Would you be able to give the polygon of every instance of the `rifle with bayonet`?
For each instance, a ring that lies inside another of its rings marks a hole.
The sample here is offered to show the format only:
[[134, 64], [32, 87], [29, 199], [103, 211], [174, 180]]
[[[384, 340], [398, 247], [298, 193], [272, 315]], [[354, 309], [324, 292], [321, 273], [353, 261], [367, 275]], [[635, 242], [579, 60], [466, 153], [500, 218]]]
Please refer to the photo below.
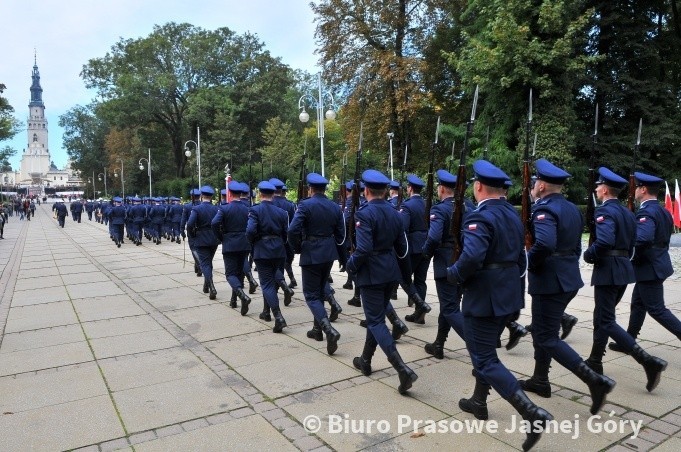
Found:
[[435, 156], [438, 142], [440, 125], [440, 116], [438, 116], [436, 128], [435, 139], [431, 146], [431, 157], [428, 176], [427, 177], [425, 208], [425, 223], [428, 228], [430, 224], [430, 210], [432, 206], [434, 192], [434, 172]]
[[403, 202], [404, 196], [404, 183], [406, 168], [408, 146], [409, 145], [405, 144], [405, 151], [403, 163], [401, 169], [400, 181], [400, 185], [398, 193], [398, 200], [397, 207], [399, 208]]
[[456, 186], [454, 193], [453, 208], [450, 228], [450, 232], [454, 239], [452, 254], [450, 265], [455, 263], [461, 255], [462, 249], [462, 240], [461, 233], [463, 225], [463, 213], [465, 208], [466, 172], [466, 157], [468, 152], [469, 140], [473, 130], [478, 100], [479, 87], [476, 85], [473, 101], [472, 111], [470, 119], [467, 124], [466, 133], [460, 157]]
[[629, 177], [628, 198], [627, 205], [630, 210], [635, 213], [635, 203], [634, 205], [635, 197], [636, 181], [634, 176], [636, 164], [636, 157], [639, 152], [641, 139], [642, 125], [642, 118], [640, 118], [637, 139], [633, 152], [633, 156], [632, 165]]
[[347, 175], [347, 149], [342, 161], [343, 163], [340, 184], [339, 195], [339, 199], [340, 207], [343, 212], [346, 206], [347, 197], [347, 193], [345, 183]]
[[361, 123], [358, 149], [356, 157], [356, 163], [354, 177], [354, 184], [352, 190], [352, 200], [350, 216], [348, 236], [351, 241], [351, 252], [355, 251], [356, 243], [355, 215], [359, 207], [360, 199], [360, 170], [362, 155], [363, 127], [363, 123]]
[[521, 215], [524, 228], [524, 240], [526, 251], [531, 248], [533, 240], [532, 236], [531, 221], [530, 193], [532, 181], [531, 180], [531, 163], [529, 151], [530, 149], [530, 139], [532, 128], [532, 89], [530, 89], [529, 100], [529, 110], [528, 119], [526, 125], [526, 140], [523, 161], [523, 180], [521, 206]]
[[453, 169], [453, 167], [452, 169], [455, 154], [455, 150], [456, 142], [454, 141], [452, 145], [452, 148], [450, 160], [448, 170], [451, 173]]
[[490, 128], [489, 126], [487, 127], [486, 138], [485, 147], [483, 153], [483, 160], [489, 161], [488, 158], [489, 137]]
[[596, 200], [595, 196], [596, 182], [596, 171], [595, 167], [596, 155], [596, 148], [598, 133], [598, 127], [599, 111], [598, 104], [596, 104], [595, 117], [595, 123], [594, 132], [592, 136], [591, 151], [588, 174], [586, 217], [586, 221], [589, 232], [589, 246], [596, 240], [596, 227], [595, 216]]

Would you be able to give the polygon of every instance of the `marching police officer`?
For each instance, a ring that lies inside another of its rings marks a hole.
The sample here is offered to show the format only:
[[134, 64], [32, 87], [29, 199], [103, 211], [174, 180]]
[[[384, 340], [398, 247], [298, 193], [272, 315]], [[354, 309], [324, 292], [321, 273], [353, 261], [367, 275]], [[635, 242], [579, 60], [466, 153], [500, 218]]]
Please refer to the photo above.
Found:
[[137, 197], [132, 198], [133, 204], [128, 213], [129, 218], [131, 222], [131, 228], [132, 226], [131, 234], [133, 242], [137, 246], [141, 245], [142, 237], [142, 229], [144, 222], [146, 218], [146, 207], [141, 204], [141, 199]]
[[528, 253], [528, 291], [532, 298], [532, 333], [534, 349], [535, 367], [532, 378], [520, 382], [523, 389], [545, 397], [551, 397], [551, 388], [548, 377], [551, 360], [554, 359], [577, 376], [588, 385], [592, 399], [591, 413], [596, 415], [605, 402], [606, 396], [616, 386], [614, 381], [593, 371], [569, 345], [559, 338], [561, 320], [566, 307], [583, 286], [579, 266], [583, 225], [582, 215], [574, 204], [566, 200], [561, 192], [563, 184], [571, 175], [543, 158], [535, 162], [537, 175], [531, 194], [536, 201], [532, 211], [532, 222], [533, 244]]
[[201, 203], [193, 207], [186, 225], [187, 229], [187, 234], [194, 239], [193, 245], [199, 260], [199, 264], [204, 278], [203, 293], [209, 293], [209, 299], [213, 300], [216, 299], [217, 292], [213, 280], [213, 267], [212, 262], [219, 243], [215, 236], [210, 223], [217, 213], [218, 207], [212, 204], [211, 200], [215, 190], [209, 186], [204, 186], [200, 188], [201, 198]]
[[226, 279], [232, 289], [232, 298], [229, 306], [236, 309], [236, 296], [241, 300], [241, 315], [245, 316], [248, 312], [251, 299], [243, 290], [244, 271], [244, 263], [252, 249], [246, 237], [249, 206], [240, 200], [241, 184], [233, 179], [227, 186], [232, 195], [232, 202], [220, 205], [215, 216], [210, 223], [217, 238], [222, 244], [222, 252]]
[[[660, 324], [679, 339], [681, 339], [681, 322], [665, 305], [663, 284], [666, 278], [674, 274], [669, 253], [669, 241], [674, 228], [671, 214], [656, 200], [663, 180], [659, 177], [635, 171], [636, 187], [635, 198], [640, 204], [636, 217], [636, 250], [633, 262], [636, 283], [633, 290], [629, 323], [627, 331], [634, 339], [638, 336], [647, 313]], [[616, 343], [610, 342], [609, 348], [616, 351], [626, 351]]]
[[399, 195], [399, 191], [401, 186], [400, 182], [395, 180], [390, 181], [390, 186], [388, 198], [389, 203], [394, 207], [398, 208]]
[[94, 208], [94, 204], [93, 203], [89, 198], [85, 204], [85, 208], [88, 218], [89, 221], [91, 221]]
[[[428, 264], [433, 257], [433, 267], [436, 289], [441, 308], [438, 318], [438, 332], [434, 342], [425, 346], [426, 352], [440, 359], [444, 357], [443, 348], [450, 329], [454, 329], [463, 340], [463, 318], [459, 304], [460, 295], [458, 286], [447, 281], [447, 268], [452, 256], [452, 250], [455, 238], [450, 229], [451, 219], [454, 206], [453, 201], [454, 191], [458, 178], [444, 169], [439, 169], [436, 173], [438, 180], [437, 195], [441, 202], [431, 207], [429, 215], [430, 224], [425, 242], [422, 247], [423, 258]], [[417, 307], [414, 314], [405, 316], [405, 320], [422, 323], [426, 312]], [[467, 211], [473, 210], [472, 203], [465, 205]]]
[[288, 231], [288, 237], [294, 252], [300, 253], [300, 264], [302, 271], [302, 287], [306, 302], [314, 318], [313, 329], [306, 334], [310, 338], [318, 339], [324, 331], [327, 339], [327, 351], [330, 356], [337, 350], [337, 343], [341, 335], [332, 327], [324, 306], [325, 292], [327, 288], [329, 275], [334, 261], [339, 259], [337, 247], [343, 244], [345, 237], [345, 231], [343, 215], [338, 205], [326, 197], [325, 192], [328, 180], [316, 173], [309, 173], [306, 178], [312, 196], [304, 200], [299, 204]]
[[371, 360], [378, 344], [398, 374], [400, 383], [397, 390], [404, 395], [418, 377], [416, 373], [405, 364], [398, 352], [395, 341], [385, 323], [386, 313], [393, 286], [410, 273], [409, 262], [407, 258], [408, 246], [406, 236], [400, 215], [385, 198], [386, 188], [391, 181], [379, 171], [368, 169], [362, 174], [367, 202], [359, 208], [355, 215], [356, 247], [346, 266], [348, 272], [355, 275], [355, 281], [360, 290], [367, 326], [367, 331], [364, 348], [361, 356], [353, 358], [353, 365], [365, 375], [371, 375]]
[[180, 203], [180, 198], [176, 197], [171, 197], [170, 199], [172, 203], [169, 207], [167, 216], [169, 220], [170, 224], [170, 229], [171, 241], [175, 240], [174, 241], [179, 244], [180, 242], [180, 225], [182, 217], [183, 211], [183, 207]]
[[[285, 185], [284, 182], [277, 178], [272, 178], [268, 181], [275, 186], [275, 191], [273, 201], [274, 204], [287, 212], [289, 224], [292, 220], [296, 209], [295, 204], [287, 199], [284, 194], [284, 189]], [[288, 243], [285, 246], [287, 252], [283, 270], [285, 269], [290, 281], [289, 287], [292, 289], [297, 287], [297, 282], [293, 273], [292, 266], [292, 262], [294, 258], [294, 254]]]
[[602, 166], [599, 170], [599, 178], [596, 182], [596, 197], [603, 204], [595, 211], [596, 239], [584, 254], [584, 261], [594, 264], [591, 284], [594, 288], [595, 297], [593, 344], [591, 354], [586, 363], [598, 373], [603, 373], [602, 357], [605, 353], [608, 337], [612, 338], [624, 351], [631, 354], [637, 362], [643, 366], [647, 377], [646, 389], [650, 392], [659, 384], [662, 371], [666, 369], [667, 362], [644, 351], [626, 331], [617, 324], [615, 310], [625, 291], [628, 284], [635, 281], [635, 274], [630, 260], [636, 243], [636, 220], [634, 214], [621, 204], [617, 198], [620, 192], [627, 185], [627, 180]]
[[63, 201], [64, 200], [59, 200], [55, 203], [54, 208], [55, 212], [56, 210], [56, 214], [59, 226], [63, 227], [64, 228], [65, 223], [65, 219], [68, 214], [68, 211]]
[[[194, 207], [200, 203], [200, 189], [191, 189], [189, 193], [190, 197], [190, 201], [189, 201], [183, 205], [183, 212], [180, 227], [181, 234], [183, 239], [188, 235], [185, 231], [187, 222]], [[199, 278], [203, 275], [199, 264], [200, 260], [194, 246], [194, 238], [190, 235], [188, 238], [188, 245], [192, 256], [194, 260], [194, 271]]]
[[127, 216], [125, 208], [122, 204], [122, 198], [118, 197], [114, 197], [113, 200], [114, 205], [109, 210], [108, 216], [111, 226], [111, 232], [116, 246], [120, 248], [121, 244], [124, 243], [124, 226]]
[[[253, 276], [251, 268], [252, 254], [252, 246], [249, 255], [249, 256], [244, 263], [244, 273], [249, 283], [249, 294], [255, 294], [258, 286], [257, 282]], [[242, 203], [249, 207], [252, 207], [252, 202], [250, 183], [240, 183], [240, 198]], [[261, 313], [260, 318], [267, 321], [271, 321], [271, 317], [268, 308], [267, 312]]]
[[260, 281], [263, 298], [271, 310], [275, 320], [273, 332], [280, 333], [287, 324], [281, 313], [277, 291], [277, 286], [281, 287], [285, 296], [284, 305], [289, 306], [293, 292], [286, 284], [282, 270], [286, 256], [285, 245], [287, 241], [288, 216], [286, 211], [276, 206], [273, 201], [275, 189], [274, 185], [268, 181], [263, 181], [258, 184], [261, 202], [250, 209], [246, 234], [249, 241], [253, 246], [253, 254]]
[[529, 450], [538, 441], [547, 422], [553, 419], [552, 415], [532, 402], [523, 391], [518, 381], [498, 359], [496, 348], [497, 340], [509, 317], [521, 309], [523, 302], [521, 276], [525, 268], [525, 258], [523, 226], [516, 211], [505, 199], [504, 182], [510, 178], [500, 169], [485, 160], [478, 160], [473, 165], [475, 176], [473, 191], [478, 207], [468, 214], [464, 221], [463, 234], [463, 249], [458, 261], [447, 270], [448, 278], [452, 283], [461, 284], [463, 292], [462, 309], [464, 320], [464, 337], [474, 368], [476, 387], [472, 398], [459, 400], [459, 407], [466, 412], [472, 413], [479, 419], [488, 419], [486, 400], [490, 385], [519, 412], [532, 426], [523, 445], [523, 450]]

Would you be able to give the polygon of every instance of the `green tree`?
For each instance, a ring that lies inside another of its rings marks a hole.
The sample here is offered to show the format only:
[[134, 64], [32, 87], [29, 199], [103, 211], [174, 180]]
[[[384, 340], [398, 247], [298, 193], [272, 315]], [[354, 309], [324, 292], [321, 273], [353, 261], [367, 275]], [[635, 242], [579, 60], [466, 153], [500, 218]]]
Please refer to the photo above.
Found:
[[[15, 109], [11, 106], [6, 98], [0, 95], [0, 141], [11, 139], [14, 136], [20, 131], [21, 124], [12, 114]], [[4, 157], [0, 157], [1, 160], [15, 154], [17, 150], [12, 150], [6, 147], [2, 150]], [[2, 94], [6, 88], [4, 84], [0, 83], [0, 94]], [[11, 150], [13, 154], [5, 154]]]
[[[220, 28], [214, 31], [207, 31], [189, 24], [168, 23], [162, 26], [155, 26], [153, 31], [148, 37], [136, 39], [121, 39], [105, 57], [90, 60], [81, 73], [87, 87], [96, 89], [98, 94], [103, 100], [101, 112], [113, 125], [121, 128], [156, 125], [164, 131], [167, 145], [174, 163], [176, 176], [183, 176], [186, 160], [184, 153], [184, 144], [189, 137], [195, 140], [196, 126], [212, 126], [204, 117], [196, 116], [187, 121], [192, 100], [201, 90], [227, 86], [248, 86], [248, 82], [259, 77], [263, 66], [262, 62], [269, 54], [263, 51], [263, 44], [251, 34], [237, 35], [227, 28]], [[271, 64], [272, 70], [281, 70], [281, 65]]]

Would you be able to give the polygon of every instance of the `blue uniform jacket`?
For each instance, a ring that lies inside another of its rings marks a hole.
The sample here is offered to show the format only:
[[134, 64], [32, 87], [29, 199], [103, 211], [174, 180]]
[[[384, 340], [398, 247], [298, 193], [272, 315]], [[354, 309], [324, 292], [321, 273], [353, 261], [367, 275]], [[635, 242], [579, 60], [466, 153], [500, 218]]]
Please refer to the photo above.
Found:
[[[451, 219], [453, 208], [453, 197], [448, 197], [441, 202], [432, 206], [430, 212], [430, 227], [429, 227], [426, 240], [423, 246], [423, 253], [428, 256], [433, 256], [433, 270], [435, 279], [447, 278], [447, 268], [451, 262], [454, 240], [454, 236], [450, 233]], [[465, 200], [464, 222], [467, 214], [475, 209], [473, 205], [469, 200]]]
[[671, 214], [654, 199], [642, 203], [636, 215], [636, 251], [633, 265], [636, 281], [664, 280], [673, 274], [672, 263], [668, 252], [670, 239], [673, 229], [673, 222]]
[[207, 201], [193, 207], [186, 225], [188, 235], [193, 236], [193, 246], [200, 247], [216, 247], [219, 243], [211, 227], [211, 222], [217, 213], [218, 207]]
[[300, 266], [327, 263], [339, 259], [337, 245], [342, 245], [345, 238], [345, 224], [341, 210], [337, 204], [330, 200], [323, 194], [318, 193], [300, 203], [288, 230], [288, 239], [294, 251], [300, 254]]
[[286, 258], [285, 244], [287, 240], [288, 218], [286, 211], [278, 207], [271, 201], [266, 200], [250, 208], [246, 232], [248, 240], [253, 246], [253, 259], [273, 259]]
[[249, 208], [247, 202], [243, 202], [239, 200], [235, 200], [226, 204], [220, 205], [215, 216], [211, 222], [211, 226], [216, 237], [222, 244], [222, 253], [235, 252], [250, 252], [251, 246], [246, 236], [246, 232], [248, 220]]
[[534, 241], [532, 246], [528, 253], [529, 270], [528, 275], [528, 293], [533, 294], [554, 294], [575, 291], [584, 286], [579, 269], [579, 262], [581, 255], [581, 236], [584, 224], [582, 215], [574, 204], [566, 200], [562, 194], [551, 194], [535, 202], [532, 212], [532, 230]]
[[178, 204], [173, 204], [169, 207], [168, 211], [169, 221], [172, 223], [180, 223], [182, 218], [183, 210], [184, 210], [182, 205]]
[[407, 236], [410, 254], [421, 254], [425, 243], [428, 229], [425, 222], [425, 202], [420, 195], [413, 195], [402, 203], [399, 210]]
[[400, 215], [388, 201], [380, 199], [374, 199], [361, 206], [355, 214], [356, 246], [355, 251], [349, 259], [346, 267], [349, 273], [356, 273], [356, 282], [359, 287], [394, 283], [408, 278], [411, 270], [408, 259], [404, 259], [408, 252], [408, 244]]
[[514, 207], [504, 199], [489, 199], [479, 203], [478, 208], [468, 214], [464, 221], [462, 254], [454, 265], [449, 268], [448, 277], [450, 281], [462, 284], [463, 295], [462, 302], [462, 311], [465, 316], [480, 317], [501, 317], [518, 312], [524, 306], [524, 297], [520, 275], [524, 272], [526, 260], [525, 255], [523, 226]]
[[[636, 281], [630, 257], [633, 253], [636, 237], [636, 220], [634, 214], [625, 207], [616, 199], [608, 199], [595, 211], [596, 239], [584, 254], [585, 260], [595, 264], [591, 280], [591, 285], [625, 285]], [[612, 253], [620, 253], [622, 256], [613, 256]]]
[[128, 213], [129, 217], [133, 223], [138, 224], [143, 223], [146, 217], [146, 206], [139, 204], [134, 204], [130, 209]]
[[109, 220], [111, 224], [117, 225], [121, 225], [125, 224], [126, 216], [126, 208], [122, 205], [117, 205], [119, 206], [114, 206], [110, 208], [109, 213]]

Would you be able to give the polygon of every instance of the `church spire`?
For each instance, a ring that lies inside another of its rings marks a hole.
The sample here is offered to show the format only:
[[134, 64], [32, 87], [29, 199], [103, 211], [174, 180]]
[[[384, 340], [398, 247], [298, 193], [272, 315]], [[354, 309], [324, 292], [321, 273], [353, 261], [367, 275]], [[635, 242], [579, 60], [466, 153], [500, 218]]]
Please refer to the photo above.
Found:
[[37, 64], [37, 55], [34, 50], [34, 63], [32, 75], [32, 84], [30, 89], [31, 93], [31, 100], [29, 104], [29, 108], [34, 106], [45, 107], [42, 99], [42, 93], [43, 89], [40, 85], [40, 76]]

